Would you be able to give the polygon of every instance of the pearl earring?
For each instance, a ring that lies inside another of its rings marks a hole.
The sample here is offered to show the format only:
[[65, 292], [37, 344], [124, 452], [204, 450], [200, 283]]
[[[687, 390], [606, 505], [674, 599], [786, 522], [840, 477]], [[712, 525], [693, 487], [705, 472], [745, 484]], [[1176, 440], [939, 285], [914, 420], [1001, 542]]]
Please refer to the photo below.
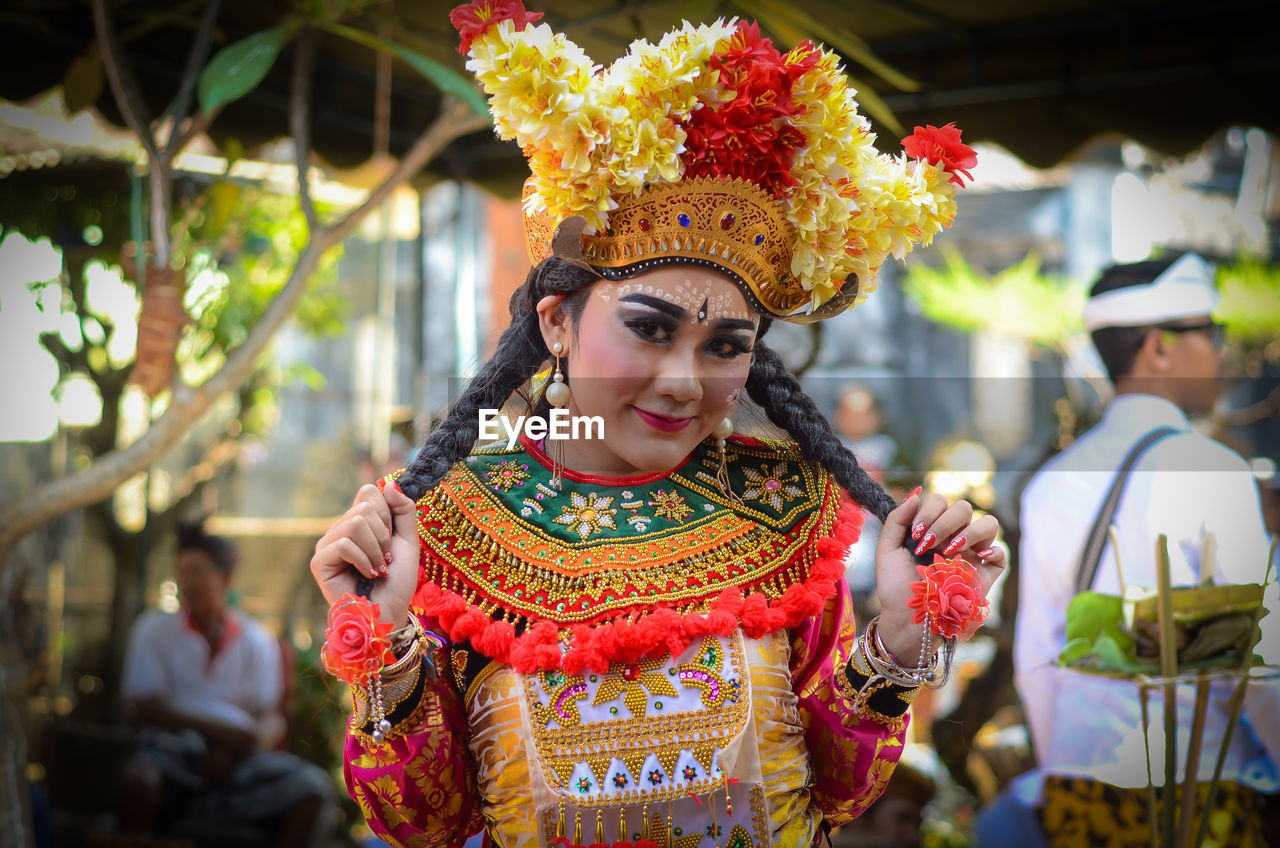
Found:
[[570, 388], [564, 381], [564, 376], [561, 370], [560, 359], [564, 347], [559, 341], [552, 345], [552, 352], [556, 359], [554, 371], [552, 377], [552, 382], [547, 387], [545, 395], [549, 404], [558, 408], [563, 408], [568, 405], [571, 394]]

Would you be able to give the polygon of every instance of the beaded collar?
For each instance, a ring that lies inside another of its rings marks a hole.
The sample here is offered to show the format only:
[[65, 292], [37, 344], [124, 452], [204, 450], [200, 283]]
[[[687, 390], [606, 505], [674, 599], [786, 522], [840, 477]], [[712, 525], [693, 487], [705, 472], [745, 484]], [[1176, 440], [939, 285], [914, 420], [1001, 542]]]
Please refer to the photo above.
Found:
[[550, 487], [550, 460], [533, 444], [481, 448], [456, 466], [441, 483], [417, 502], [422, 546], [420, 588], [414, 600], [415, 611], [433, 617], [455, 643], [470, 639], [474, 648], [523, 672], [561, 668], [572, 672], [681, 650], [693, 639], [710, 634], [726, 635], [739, 627], [754, 637], [796, 624], [821, 610], [843, 574], [843, 557], [860, 531], [862, 515], [826, 471], [805, 461], [793, 443], [733, 437], [728, 456], [729, 478], [742, 503], [728, 500], [715, 485], [716, 450], [705, 442], [672, 472], [628, 477], [587, 476], [565, 471], [562, 489]]

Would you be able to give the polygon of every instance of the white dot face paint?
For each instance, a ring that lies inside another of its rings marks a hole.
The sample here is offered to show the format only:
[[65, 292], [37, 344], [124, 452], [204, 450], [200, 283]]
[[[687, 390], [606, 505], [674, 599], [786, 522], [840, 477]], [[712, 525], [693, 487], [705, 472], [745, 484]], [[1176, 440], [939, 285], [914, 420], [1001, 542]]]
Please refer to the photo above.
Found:
[[[724, 291], [718, 284], [723, 281], [707, 276], [692, 277], [686, 276], [672, 288], [645, 282], [641, 279], [649, 275], [643, 274], [630, 280], [613, 282], [602, 281], [596, 285], [596, 296], [607, 302], [620, 299], [630, 294], [642, 294], [657, 298], [679, 307], [689, 315], [688, 319], [697, 323], [712, 323], [720, 319], [755, 320], [759, 317], [746, 307], [745, 300], [738, 294]], [[681, 268], [687, 273], [689, 268]]]

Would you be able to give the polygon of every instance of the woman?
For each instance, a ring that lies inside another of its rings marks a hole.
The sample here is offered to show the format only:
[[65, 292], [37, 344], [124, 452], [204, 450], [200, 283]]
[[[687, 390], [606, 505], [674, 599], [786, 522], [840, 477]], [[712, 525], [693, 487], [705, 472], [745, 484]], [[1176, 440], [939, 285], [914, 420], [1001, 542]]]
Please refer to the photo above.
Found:
[[[578, 49], [511, 0], [462, 6], [451, 15], [490, 98], [499, 135], [519, 141], [531, 164], [525, 207], [533, 272], [511, 301], [512, 326], [409, 468], [383, 487], [368, 486], [318, 544], [311, 569], [332, 607], [325, 664], [355, 685], [345, 777], [375, 832], [394, 844], [455, 846], [484, 827], [493, 845], [809, 846], [868, 806], [884, 787], [901, 750], [907, 706], [920, 686], [944, 677], [953, 636], [975, 628], [1003, 562], [994, 519], [917, 491], [898, 506], [868, 477], [763, 339], [772, 320], [813, 321], [842, 311], [868, 292], [880, 262], [950, 224], [957, 175], [974, 162], [953, 128], [918, 130], [902, 160], [876, 154], [834, 57], [806, 43], [782, 57], [753, 25], [686, 26], [654, 45], [643, 42], [601, 74]], [[508, 407], [530, 387], [528, 411], [545, 419], [555, 408], [598, 423], [596, 436], [561, 439], [536, 434], [474, 450], [482, 411]], [[843, 560], [866, 511], [885, 523], [876, 554], [881, 615], [857, 638], [843, 579]], [[795, 442], [731, 435], [744, 394]], [[955, 557], [917, 582], [916, 556]]]

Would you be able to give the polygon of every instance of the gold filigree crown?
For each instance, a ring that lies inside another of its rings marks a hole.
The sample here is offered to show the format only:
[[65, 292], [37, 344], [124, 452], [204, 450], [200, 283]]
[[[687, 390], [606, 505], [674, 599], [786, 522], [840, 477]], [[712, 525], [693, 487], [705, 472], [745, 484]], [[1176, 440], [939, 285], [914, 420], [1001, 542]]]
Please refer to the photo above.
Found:
[[566, 246], [556, 233], [566, 222], [581, 216], [581, 258], [608, 278], [621, 278], [664, 263], [706, 264], [731, 276], [757, 311], [792, 322], [811, 322], [840, 312], [874, 290], [876, 273], [887, 256], [900, 257], [952, 223], [955, 191], [977, 160], [953, 127], [917, 129], [898, 158], [879, 153], [836, 56], [805, 41], [783, 55], [751, 24], [719, 21], [703, 27], [687, 24], [653, 44], [639, 39], [611, 67], [601, 70], [578, 47], [527, 12], [518, 0], [476, 0], [451, 12], [472, 70], [485, 88], [499, 137], [519, 142], [532, 171], [524, 193], [527, 247], [535, 265]]
[[[685, 263], [712, 267], [727, 273], [742, 289], [754, 311], [804, 322], [818, 320], [844, 308], [857, 293], [857, 278], [851, 278], [842, 291], [813, 313], [795, 314], [809, 303], [810, 295], [790, 272], [790, 254], [795, 235], [777, 202], [751, 181], [705, 177], [646, 187], [638, 196], [625, 198], [611, 214], [605, 232], [582, 235], [581, 257], [607, 278], [616, 279], [666, 264]], [[535, 265], [551, 256], [555, 223], [546, 211], [526, 215], [526, 240], [530, 259]], [[525, 200], [533, 189], [526, 184]]]

